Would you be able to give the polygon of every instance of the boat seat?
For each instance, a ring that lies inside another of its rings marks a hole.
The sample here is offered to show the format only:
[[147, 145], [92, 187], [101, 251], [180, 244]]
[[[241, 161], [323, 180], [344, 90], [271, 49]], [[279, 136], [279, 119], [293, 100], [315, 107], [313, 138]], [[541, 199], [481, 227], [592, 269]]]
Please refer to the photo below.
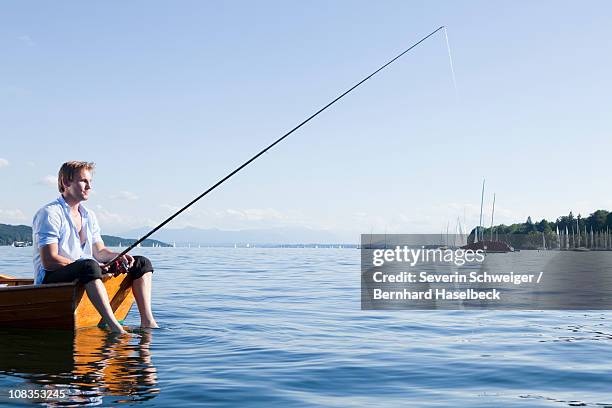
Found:
[[28, 285], [32, 285], [34, 281], [33, 279], [23, 278], [15, 278], [8, 275], [0, 274], [0, 285], [3, 286], [15, 286]]

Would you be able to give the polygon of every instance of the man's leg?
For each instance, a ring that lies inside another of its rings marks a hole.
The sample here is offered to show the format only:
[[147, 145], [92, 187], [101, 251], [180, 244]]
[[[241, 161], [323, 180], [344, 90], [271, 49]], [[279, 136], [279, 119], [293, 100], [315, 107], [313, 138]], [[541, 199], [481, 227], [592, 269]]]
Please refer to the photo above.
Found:
[[147, 258], [140, 256], [134, 256], [134, 264], [129, 272], [132, 277], [132, 290], [139, 310], [141, 321], [141, 327], [148, 328], [159, 328], [153, 316], [151, 304], [152, 280], [152, 275], [153, 269], [151, 263]]
[[100, 314], [105, 322], [107, 324], [111, 331], [118, 333], [125, 333], [125, 332], [113, 313], [105, 286], [100, 279], [95, 279], [84, 285], [88, 296], [93, 305]]
[[152, 279], [152, 272], [147, 272], [142, 277], [137, 279], [132, 282], [132, 289], [138, 308], [141, 320], [141, 327], [150, 328], [159, 328], [152, 314], [151, 301]]
[[87, 259], [89, 260], [78, 260], [64, 267], [54, 271], [46, 271], [43, 283], [48, 283], [71, 282], [77, 279], [84, 284], [88, 297], [105, 322], [113, 332], [123, 333], [125, 332], [115, 317], [112, 311], [106, 290], [101, 280], [101, 269], [95, 260]]

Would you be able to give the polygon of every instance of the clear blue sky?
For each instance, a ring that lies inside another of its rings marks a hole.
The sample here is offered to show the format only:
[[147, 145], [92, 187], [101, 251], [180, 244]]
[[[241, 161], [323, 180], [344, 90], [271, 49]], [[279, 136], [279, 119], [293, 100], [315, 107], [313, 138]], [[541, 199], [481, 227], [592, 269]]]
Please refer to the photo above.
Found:
[[487, 177], [487, 208], [497, 192], [496, 223], [556, 217], [571, 210], [585, 214], [599, 208], [612, 209], [612, 198], [605, 187], [611, 185], [612, 31], [610, 2], [370, 1], [92, 2], [48, 2], [4, 1], [0, 11], [0, 186], [0, 223], [29, 224], [36, 209], [58, 195], [52, 181], [62, 161], [77, 159], [95, 161], [94, 195], [87, 204], [97, 211], [105, 232], [113, 233], [157, 223], [263, 147], [391, 57], [440, 25], [447, 25], [457, 82], [457, 94], [453, 87], [444, 37], [439, 33], [291, 137], [174, 222], [171, 227], [193, 226], [232, 229], [297, 225], [352, 234], [375, 232], [438, 232], [459, 216], [472, 226], [477, 222], [482, 178]]

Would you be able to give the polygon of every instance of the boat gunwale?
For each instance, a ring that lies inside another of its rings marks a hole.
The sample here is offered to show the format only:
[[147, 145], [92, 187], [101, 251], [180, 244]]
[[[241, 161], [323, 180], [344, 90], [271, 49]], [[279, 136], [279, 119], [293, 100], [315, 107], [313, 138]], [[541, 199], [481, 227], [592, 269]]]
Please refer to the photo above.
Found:
[[[0, 292], [9, 291], [26, 290], [45, 289], [62, 287], [77, 286], [76, 280], [73, 282], [58, 283], [40, 284], [35, 284], [21, 285], [0, 287]], [[2, 280], [0, 280], [0, 283], [3, 283]], [[9, 281], [11, 280], [6, 280]]]
[[[33, 284], [6, 286], [0, 286], [0, 291], [13, 290], [21, 289], [21, 290], [41, 288], [53, 288], [71, 286], [78, 287], [80, 282], [76, 279], [70, 282], [48, 283], [37, 284], [31, 283]], [[3, 284], [18, 281], [34, 281], [30, 278], [24, 278], [6, 277], [6, 275], [0, 275], [0, 284]], [[114, 277], [116, 277], [111, 274], [104, 274], [101, 279], [103, 283]]]

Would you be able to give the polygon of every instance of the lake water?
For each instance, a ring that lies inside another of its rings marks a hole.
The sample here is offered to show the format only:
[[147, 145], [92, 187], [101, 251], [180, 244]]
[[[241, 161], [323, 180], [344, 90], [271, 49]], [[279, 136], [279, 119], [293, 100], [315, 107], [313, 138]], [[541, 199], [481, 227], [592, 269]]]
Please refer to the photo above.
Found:
[[[0, 402], [1, 406], [43, 404], [54, 406], [88, 405], [119, 406], [276, 406], [291, 407], [314, 406], [336, 407], [357, 406], [547, 406], [612, 406], [612, 312], [545, 311], [360, 311], [360, 252], [354, 249], [160, 248], [139, 248], [137, 253], [150, 257], [154, 263], [154, 307], [161, 330], [137, 331], [138, 316], [135, 305], [126, 322], [135, 333], [126, 339], [117, 339], [96, 328], [71, 333], [16, 330], [0, 330]], [[31, 248], [0, 247], [0, 273], [31, 277]], [[62, 392], [64, 396], [38, 401], [9, 398], [11, 390], [27, 389]], [[521, 252], [527, 263], [541, 253]]]

